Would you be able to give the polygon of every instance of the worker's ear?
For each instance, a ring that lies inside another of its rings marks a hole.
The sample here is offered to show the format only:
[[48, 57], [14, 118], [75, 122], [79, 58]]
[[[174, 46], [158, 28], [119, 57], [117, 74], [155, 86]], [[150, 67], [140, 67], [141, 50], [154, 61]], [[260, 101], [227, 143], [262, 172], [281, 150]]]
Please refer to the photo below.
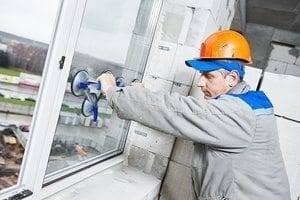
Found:
[[225, 78], [227, 83], [229, 87], [233, 87], [238, 84], [240, 80], [238, 72], [234, 71], [231, 71], [231, 72], [227, 74]]

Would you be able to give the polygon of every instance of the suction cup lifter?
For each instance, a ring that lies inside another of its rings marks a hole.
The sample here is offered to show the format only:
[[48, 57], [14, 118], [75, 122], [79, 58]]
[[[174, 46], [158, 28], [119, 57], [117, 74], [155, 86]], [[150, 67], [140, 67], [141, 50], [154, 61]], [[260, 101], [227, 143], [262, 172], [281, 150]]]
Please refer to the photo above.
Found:
[[[76, 73], [71, 82], [71, 91], [73, 95], [79, 97], [79, 96], [83, 96], [85, 97], [82, 104], [81, 109], [82, 114], [87, 117], [94, 115], [93, 116], [93, 121], [96, 122], [98, 117], [98, 103], [101, 97], [102, 97], [101, 88], [101, 83], [94, 80], [90, 79], [88, 72], [85, 70], [81, 70], [77, 72]], [[116, 85], [119, 87], [125, 87], [126, 85], [123, 78], [121, 77], [116, 77]], [[113, 73], [109, 70], [105, 70], [100, 74], [107, 73]], [[135, 82], [139, 80], [138, 79], [135, 79], [131, 82]]]

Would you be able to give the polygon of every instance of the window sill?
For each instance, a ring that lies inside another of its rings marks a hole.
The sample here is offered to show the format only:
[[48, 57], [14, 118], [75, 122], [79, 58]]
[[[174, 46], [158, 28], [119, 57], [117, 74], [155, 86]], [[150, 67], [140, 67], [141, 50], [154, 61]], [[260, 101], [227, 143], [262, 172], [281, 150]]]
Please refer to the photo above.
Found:
[[117, 156], [108, 160], [93, 166], [89, 168], [79, 172], [73, 175], [60, 180], [47, 186], [43, 188], [42, 189], [39, 194], [33, 195], [37, 198], [40, 199], [44, 199], [50, 196], [65, 190], [70, 187], [71, 189], [74, 185], [79, 184], [86, 179], [92, 178], [99, 173], [100, 174], [102, 174], [111, 173], [108, 171], [120, 169], [122, 167], [122, 163], [124, 160], [124, 154]]
[[127, 200], [151, 200], [156, 199], [159, 192], [161, 181], [151, 175], [145, 174], [137, 169], [130, 167], [124, 167], [120, 166], [122, 167], [107, 170], [97, 174], [82, 181], [45, 199], [46, 200], [72, 200], [81, 199], [98, 200], [101, 196], [101, 199], [120, 200], [118, 199]]

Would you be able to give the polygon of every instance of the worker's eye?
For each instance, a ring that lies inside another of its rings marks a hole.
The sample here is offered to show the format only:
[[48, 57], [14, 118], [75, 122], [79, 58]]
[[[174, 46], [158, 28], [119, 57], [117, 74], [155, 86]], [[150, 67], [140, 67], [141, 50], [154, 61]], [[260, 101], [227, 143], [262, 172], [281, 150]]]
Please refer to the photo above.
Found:
[[205, 73], [205, 78], [209, 79], [213, 79], [215, 76], [212, 74], [207, 73], [206, 75]]

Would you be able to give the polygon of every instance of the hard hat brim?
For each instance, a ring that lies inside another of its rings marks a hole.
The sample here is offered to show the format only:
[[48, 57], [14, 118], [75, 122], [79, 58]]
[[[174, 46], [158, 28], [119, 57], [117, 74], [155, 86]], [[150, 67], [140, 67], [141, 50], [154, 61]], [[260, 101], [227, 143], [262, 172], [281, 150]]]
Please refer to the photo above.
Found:
[[221, 69], [224, 69], [228, 71], [236, 71], [242, 79], [243, 75], [244, 77], [245, 72], [243, 63], [239, 61], [235, 60], [208, 60], [194, 59], [192, 60], [186, 60], [185, 63], [186, 65], [195, 69], [201, 72], [201, 73], [205, 72], [209, 72]]

